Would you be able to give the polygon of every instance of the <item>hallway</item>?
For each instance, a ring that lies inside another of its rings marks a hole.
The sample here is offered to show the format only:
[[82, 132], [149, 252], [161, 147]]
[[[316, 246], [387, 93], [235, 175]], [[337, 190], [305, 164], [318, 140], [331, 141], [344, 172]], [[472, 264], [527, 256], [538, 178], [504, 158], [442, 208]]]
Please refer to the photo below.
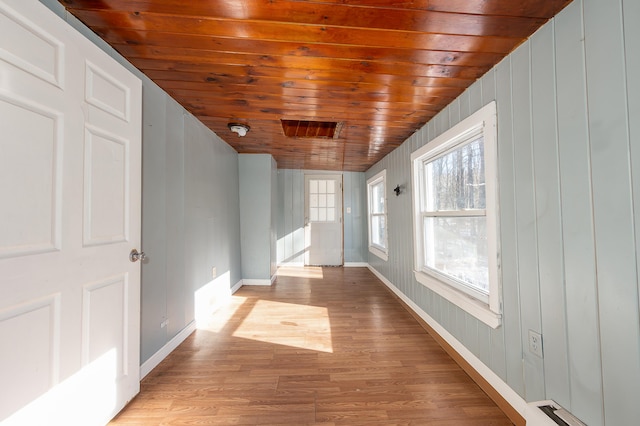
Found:
[[376, 277], [367, 268], [280, 268], [276, 283], [270, 287], [243, 287], [232, 296], [231, 303], [214, 314], [208, 324], [199, 324], [198, 329], [141, 382], [141, 392], [111, 424], [118, 425], [285, 425], [512, 425], [499, 409], [404, 308]]

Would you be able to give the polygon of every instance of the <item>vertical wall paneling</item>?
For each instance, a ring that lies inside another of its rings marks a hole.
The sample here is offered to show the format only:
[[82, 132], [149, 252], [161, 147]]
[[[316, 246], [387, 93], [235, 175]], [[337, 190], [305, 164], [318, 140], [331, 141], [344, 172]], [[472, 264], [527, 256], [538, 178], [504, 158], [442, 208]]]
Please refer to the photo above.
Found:
[[[634, 208], [635, 238], [637, 265], [640, 265], [640, 121], [631, 117], [640, 117], [640, 28], [637, 24], [637, 20], [640, 15], [640, 2], [629, 0], [623, 0], [623, 18], [627, 92], [627, 98], [629, 121], [629, 142], [631, 153], [633, 196]], [[638, 302], [640, 306], [640, 281], [637, 277], [637, 282], [639, 297]]]
[[[277, 272], [277, 234], [278, 212], [277, 201], [278, 203], [277, 182], [277, 164], [274, 158], [271, 158], [270, 179], [270, 188], [271, 192], [270, 207], [270, 219], [269, 240], [270, 262], [270, 277], [274, 277]], [[240, 189], [237, 193], [240, 197]]]
[[471, 94], [467, 91], [466, 91], [462, 94], [461, 94], [459, 98], [460, 100], [459, 109], [460, 107], [460, 119], [461, 121], [468, 117], [472, 112], [470, 109], [470, 103], [469, 99]]
[[[531, 67], [530, 42], [528, 41], [511, 54], [512, 62], [512, 86], [514, 154], [516, 197], [516, 228], [518, 236], [518, 262], [521, 303], [521, 325], [524, 348], [528, 348], [528, 329], [541, 333], [540, 304], [536, 232], [535, 190], [534, 183], [532, 153], [531, 83]], [[527, 401], [544, 399], [544, 381], [542, 373], [543, 360], [526, 349], [523, 353], [523, 361], [525, 380], [525, 393]]]
[[488, 72], [481, 78], [482, 86], [482, 99], [481, 106], [485, 105], [496, 99], [496, 75], [495, 68], [494, 68]]
[[464, 340], [469, 350], [478, 356], [483, 362], [487, 363], [480, 354], [480, 345], [478, 333], [478, 325], [479, 321], [473, 316], [462, 310], [460, 310], [464, 316], [464, 322], [460, 324], [463, 328], [464, 336]]
[[470, 86], [468, 90], [469, 96], [469, 115], [475, 112], [485, 105], [482, 102], [482, 93], [483, 89], [482, 84], [482, 80], [480, 79]]
[[557, 113], [562, 207], [562, 231], [564, 246], [564, 258], [567, 330], [567, 343], [569, 350], [570, 402], [566, 407], [581, 415], [581, 419], [588, 424], [602, 424], [603, 418], [601, 375], [592, 373], [601, 370], [600, 351], [599, 347], [598, 320], [595, 257], [595, 244], [593, 232], [589, 137], [587, 126], [587, 108], [583, 26], [582, 19], [582, 1], [576, 0], [556, 18], [556, 61]]
[[[184, 186], [185, 182], [184, 141], [184, 111], [180, 105], [173, 101], [165, 94], [166, 104], [164, 120], [165, 136], [165, 161], [164, 168], [166, 176], [166, 181], [162, 188], [166, 194], [165, 198], [166, 220], [164, 227], [166, 231], [166, 258], [159, 262], [164, 265], [166, 285], [166, 311], [161, 319], [165, 321], [166, 339], [165, 343], [178, 333], [188, 322], [179, 321], [175, 320], [177, 313], [181, 311], [180, 303], [194, 303], [189, 299], [185, 300], [179, 295], [185, 291], [185, 261], [184, 257], [185, 235], [185, 197]], [[153, 287], [155, 283], [146, 281], [144, 277], [145, 267], [153, 262], [151, 256], [149, 263], [143, 266], [143, 286]], [[155, 182], [143, 182], [143, 195], [146, 188], [157, 185]], [[143, 128], [143, 149], [146, 142], [152, 140], [145, 137], [145, 132]], [[149, 233], [158, 233], [159, 229], [149, 229]], [[161, 323], [156, 319], [155, 327], [161, 327]], [[154, 251], [163, 247], [155, 246]], [[148, 211], [143, 203], [143, 211]], [[143, 238], [148, 234], [143, 233]]]
[[141, 350], [140, 354], [141, 360], [146, 360], [166, 343], [166, 328], [158, 326], [166, 319], [167, 286], [166, 267], [166, 193], [167, 176], [165, 171], [166, 157], [166, 138], [164, 126], [166, 115], [166, 98], [163, 92], [155, 85], [143, 91], [143, 127], [145, 135], [152, 143], [142, 143], [143, 175], [143, 185], [149, 182], [157, 182], [142, 193], [142, 250], [148, 252], [149, 260], [142, 269], [141, 292]]
[[[284, 256], [284, 239], [280, 237], [284, 235], [285, 225], [284, 226], [285, 216], [279, 213], [277, 215], [277, 251], [278, 255], [277, 260], [278, 264], [281, 264]], [[278, 199], [277, 204], [281, 210], [285, 204], [285, 196], [289, 196], [291, 196], [291, 191], [285, 191], [284, 190], [284, 183], [285, 179], [283, 170], [278, 170], [277, 175], [277, 185], [278, 189], [277, 194]]]
[[286, 215], [285, 222], [285, 259], [292, 262], [297, 262], [303, 265], [304, 259], [304, 240], [300, 241], [296, 241], [297, 229], [296, 225], [298, 217], [304, 217], [304, 203], [303, 198], [301, 203], [296, 203], [296, 197], [298, 193], [296, 184], [301, 184], [301, 180], [302, 174], [298, 171], [289, 171], [286, 175], [285, 187], [288, 192], [287, 200], [285, 205], [291, 209], [291, 212], [297, 214]]
[[[298, 251], [303, 250], [303, 245], [299, 246], [296, 244], [295, 237], [296, 228], [294, 228], [295, 216], [293, 215], [285, 215], [284, 218], [285, 227], [283, 236], [285, 249], [284, 252], [283, 261], [298, 262], [299, 260], [295, 253]], [[284, 184], [285, 202], [284, 206], [292, 212], [296, 212], [300, 215], [304, 215], [301, 205], [298, 210], [295, 210], [295, 200], [296, 192], [293, 190], [297, 175], [292, 171], [284, 171]]]
[[514, 143], [512, 110], [513, 106], [511, 82], [511, 58], [509, 57], [496, 66], [496, 85], [498, 128], [498, 161], [500, 233], [502, 294], [503, 302], [502, 307], [504, 338], [504, 349], [494, 346], [499, 343], [497, 339], [492, 341], [492, 359], [498, 357], [497, 352], [505, 352], [505, 377], [509, 385], [520, 395], [524, 395], [524, 383], [522, 371], [522, 353], [523, 349], [522, 336], [520, 325], [520, 290], [517, 264], [518, 252], [518, 242], [516, 228]]
[[344, 212], [343, 216], [344, 230], [344, 254], [343, 252], [345, 263], [347, 258], [352, 256], [352, 249], [353, 231], [352, 227], [353, 219], [353, 214], [352, 201], [347, 198], [346, 194], [350, 192], [353, 184], [351, 175], [343, 175], [343, 192], [344, 196], [343, 201], [343, 208]]
[[[304, 184], [304, 174], [300, 171], [296, 171], [293, 176], [292, 187], [293, 194], [292, 205], [292, 211], [295, 213], [292, 218], [292, 240], [294, 250], [292, 254], [296, 262], [304, 263], [304, 199], [305, 195]], [[301, 250], [297, 248], [301, 246]]]
[[540, 289], [543, 349], [545, 357], [544, 370], [546, 398], [550, 398], [567, 407], [569, 403], [569, 387], [563, 261], [561, 222], [559, 164], [558, 154], [554, 50], [548, 47], [554, 46], [554, 22], [535, 32], [531, 39], [531, 77], [533, 140], [533, 154], [534, 164], [538, 259], [538, 270], [540, 282]]
[[[368, 241], [367, 227], [366, 198], [364, 173], [357, 173], [343, 172], [344, 220], [344, 262], [366, 262], [367, 257], [366, 253]], [[349, 207], [350, 213], [347, 212]]]
[[588, 109], [588, 125], [590, 134], [593, 195], [598, 281], [598, 304], [599, 308], [605, 423], [609, 425], [625, 424], [630, 419], [640, 418], [640, 405], [637, 400], [640, 390], [640, 360], [637, 271], [631, 182], [628, 111], [622, 18], [622, 6], [620, 1], [603, 2], [587, 1], [584, 6], [586, 62]]
[[278, 183], [272, 176], [276, 168], [272, 155], [267, 154], [239, 154], [239, 180], [241, 236], [242, 269], [243, 279], [260, 280], [268, 283], [272, 277], [272, 264], [275, 253], [272, 253], [272, 232], [275, 222], [271, 213], [275, 206], [271, 206], [277, 189], [272, 187], [272, 183]]
[[188, 317], [192, 318], [193, 302], [189, 303], [193, 296], [189, 292], [202, 287], [210, 280], [212, 264], [208, 265], [207, 272], [198, 266], [209, 263], [210, 253], [209, 241], [215, 241], [215, 232], [213, 206], [214, 201], [212, 193], [207, 187], [208, 182], [213, 181], [212, 169], [209, 163], [213, 158], [213, 150], [204, 130], [192, 116], [186, 115], [184, 119], [184, 153], [185, 171], [184, 190], [185, 216], [185, 245], [184, 249], [185, 271], [184, 286], [173, 289], [173, 300], [168, 307], [172, 318], [167, 325], [168, 329], [181, 329], [189, 322]]
[[[461, 119], [460, 118], [460, 98], [456, 98], [447, 108], [451, 109], [450, 110], [450, 114], [449, 116], [450, 122], [449, 127], [452, 127], [459, 123]], [[413, 150], [417, 149], [417, 147], [413, 149]]]

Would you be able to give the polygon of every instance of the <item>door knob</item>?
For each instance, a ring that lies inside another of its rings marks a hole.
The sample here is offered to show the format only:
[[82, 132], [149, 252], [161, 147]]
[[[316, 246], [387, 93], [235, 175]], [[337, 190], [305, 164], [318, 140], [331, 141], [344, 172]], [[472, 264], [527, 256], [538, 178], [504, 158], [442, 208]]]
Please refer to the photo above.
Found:
[[135, 248], [130, 252], [129, 257], [130, 261], [133, 262], [139, 261], [137, 260], [144, 261], [146, 258], [146, 256], [144, 252], [138, 252]]

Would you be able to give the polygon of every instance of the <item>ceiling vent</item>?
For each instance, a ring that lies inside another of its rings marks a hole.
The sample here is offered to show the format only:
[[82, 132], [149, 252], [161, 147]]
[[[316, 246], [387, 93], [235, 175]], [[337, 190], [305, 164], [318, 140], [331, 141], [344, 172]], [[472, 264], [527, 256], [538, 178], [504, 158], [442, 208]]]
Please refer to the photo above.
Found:
[[282, 126], [285, 136], [293, 138], [308, 138], [331, 139], [338, 139], [343, 123], [339, 122], [314, 121], [292, 120], [281, 120]]

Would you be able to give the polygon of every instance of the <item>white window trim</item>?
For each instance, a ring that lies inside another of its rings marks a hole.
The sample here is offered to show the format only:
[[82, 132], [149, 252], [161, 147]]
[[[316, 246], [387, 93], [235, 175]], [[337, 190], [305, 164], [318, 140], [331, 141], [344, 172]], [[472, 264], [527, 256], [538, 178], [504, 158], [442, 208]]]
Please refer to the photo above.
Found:
[[[493, 101], [411, 154], [412, 178], [414, 183], [413, 210], [414, 232], [414, 274], [417, 281], [494, 329], [502, 323], [501, 306], [501, 291], [499, 267], [498, 212], [497, 183], [497, 130], [496, 105]], [[488, 246], [489, 292], [488, 304], [483, 302], [451, 286], [440, 280], [435, 276], [422, 271], [422, 257], [423, 249], [422, 244], [420, 219], [422, 219], [420, 201], [422, 182], [417, 167], [427, 155], [431, 157], [452, 148], [461, 137], [478, 129], [478, 126], [483, 126], [485, 165], [487, 233]]]
[[[376, 256], [387, 262], [388, 260], [388, 225], [386, 189], [386, 169], [384, 169], [367, 180], [367, 207], [369, 251]], [[373, 244], [371, 239], [372, 231], [372, 223], [371, 219], [372, 215], [371, 192], [371, 187], [381, 181], [382, 181], [385, 195], [384, 211], [385, 225], [385, 243], [386, 247], [382, 247], [378, 245]]]

